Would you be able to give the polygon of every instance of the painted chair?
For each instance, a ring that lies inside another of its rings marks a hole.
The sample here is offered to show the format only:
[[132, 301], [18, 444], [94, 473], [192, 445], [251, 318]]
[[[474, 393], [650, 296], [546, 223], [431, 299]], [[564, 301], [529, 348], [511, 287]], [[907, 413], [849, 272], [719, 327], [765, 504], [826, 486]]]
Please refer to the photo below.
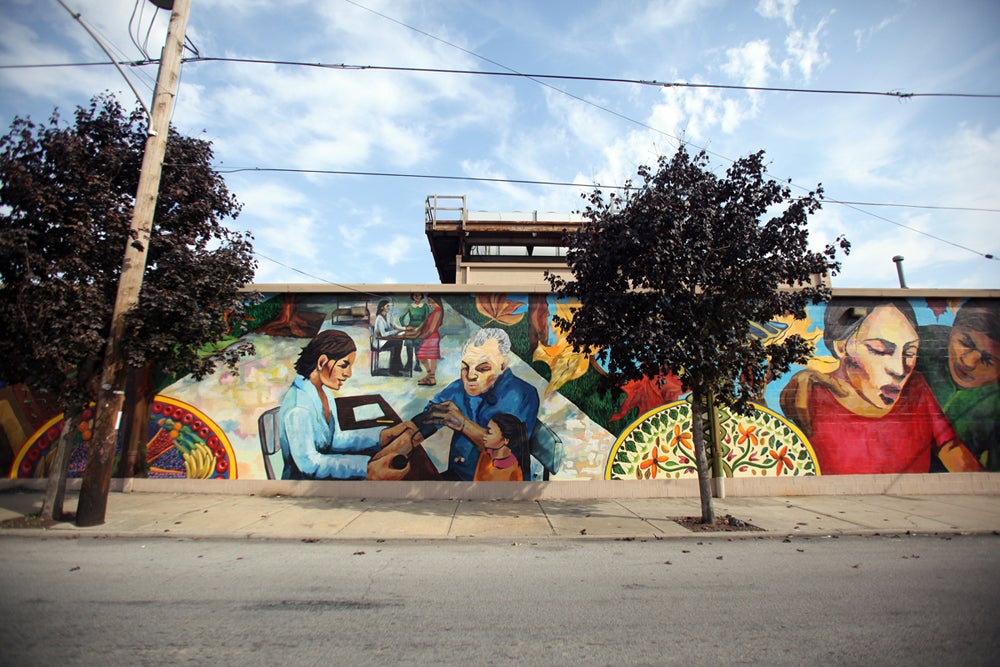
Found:
[[[554, 430], [538, 419], [529, 442], [528, 452], [529, 458], [540, 464], [542, 471], [542, 479], [546, 481], [560, 469], [564, 455], [564, 444]], [[530, 477], [527, 473], [531, 466], [525, 468], [522, 461], [522, 470], [526, 471], [526, 478]], [[529, 479], [534, 479], [533, 473]]]
[[267, 479], [272, 480], [276, 479], [271, 457], [280, 453], [280, 443], [278, 437], [278, 418], [280, 406], [276, 406], [265, 411], [258, 418], [258, 431]]

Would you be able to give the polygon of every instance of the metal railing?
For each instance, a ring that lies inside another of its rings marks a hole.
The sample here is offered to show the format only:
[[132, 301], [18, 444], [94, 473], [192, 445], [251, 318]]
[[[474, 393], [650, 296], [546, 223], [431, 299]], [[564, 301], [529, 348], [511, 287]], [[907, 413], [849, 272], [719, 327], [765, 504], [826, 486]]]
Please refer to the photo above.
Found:
[[[436, 230], [438, 222], [461, 222], [461, 229], [465, 229], [468, 218], [466, 195], [429, 195], [425, 201], [425, 222], [430, 225], [432, 230]], [[450, 206], [444, 204], [460, 202], [460, 206], [450, 205]], [[456, 211], [459, 215], [447, 215]], [[445, 211], [444, 217], [440, 214]]]

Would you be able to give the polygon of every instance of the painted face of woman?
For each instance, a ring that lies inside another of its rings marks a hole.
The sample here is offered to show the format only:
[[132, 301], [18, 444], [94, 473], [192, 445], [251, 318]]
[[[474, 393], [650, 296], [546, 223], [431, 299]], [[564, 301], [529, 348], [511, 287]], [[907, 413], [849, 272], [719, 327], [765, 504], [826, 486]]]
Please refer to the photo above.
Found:
[[892, 407], [898, 399], [915, 366], [919, 345], [919, 337], [913, 325], [894, 305], [884, 305], [876, 308], [865, 318], [853, 335], [841, 344], [842, 369], [850, 385], [861, 398], [875, 407], [886, 411]]
[[332, 360], [324, 356], [320, 358], [318, 365], [319, 377], [322, 384], [327, 387], [333, 390], [339, 390], [342, 386], [352, 375], [352, 368], [356, 358], [356, 352], [352, 352], [344, 358], [336, 360]]

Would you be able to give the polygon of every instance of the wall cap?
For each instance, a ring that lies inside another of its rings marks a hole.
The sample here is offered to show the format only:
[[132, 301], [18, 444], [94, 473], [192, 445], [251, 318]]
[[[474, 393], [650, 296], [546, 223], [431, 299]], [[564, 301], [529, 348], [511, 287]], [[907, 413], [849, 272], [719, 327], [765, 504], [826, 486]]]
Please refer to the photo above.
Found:
[[[492, 292], [517, 293], [552, 293], [551, 288], [546, 284], [539, 283], [523, 284], [384, 284], [262, 283], [245, 286], [241, 291], [248, 292], [257, 291], [263, 293], [322, 293], [345, 294], [354, 293], [364, 296], [380, 296], [385, 294], [413, 292], [434, 293], [467, 293], [471, 291], [481, 291], [485, 288]], [[1000, 298], [1000, 290], [943, 288], [939, 289], [867, 288], [832, 288], [834, 298], [854, 297], [875, 298]]]

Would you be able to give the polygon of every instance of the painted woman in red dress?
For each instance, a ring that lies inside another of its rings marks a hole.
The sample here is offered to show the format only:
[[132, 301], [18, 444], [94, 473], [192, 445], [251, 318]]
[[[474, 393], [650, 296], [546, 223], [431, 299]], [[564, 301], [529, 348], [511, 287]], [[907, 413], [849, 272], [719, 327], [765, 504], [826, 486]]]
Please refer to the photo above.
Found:
[[949, 471], [977, 471], [983, 468], [960, 440], [940, 408], [922, 375], [914, 370], [920, 343], [913, 308], [905, 299], [882, 300], [835, 301], [827, 306], [824, 321], [824, 340], [829, 350], [840, 362], [838, 369], [827, 374], [807, 368], [794, 375], [780, 396], [783, 412], [803, 430], [815, 452], [821, 474], [861, 474], [929, 472], [932, 455], [936, 455]]

